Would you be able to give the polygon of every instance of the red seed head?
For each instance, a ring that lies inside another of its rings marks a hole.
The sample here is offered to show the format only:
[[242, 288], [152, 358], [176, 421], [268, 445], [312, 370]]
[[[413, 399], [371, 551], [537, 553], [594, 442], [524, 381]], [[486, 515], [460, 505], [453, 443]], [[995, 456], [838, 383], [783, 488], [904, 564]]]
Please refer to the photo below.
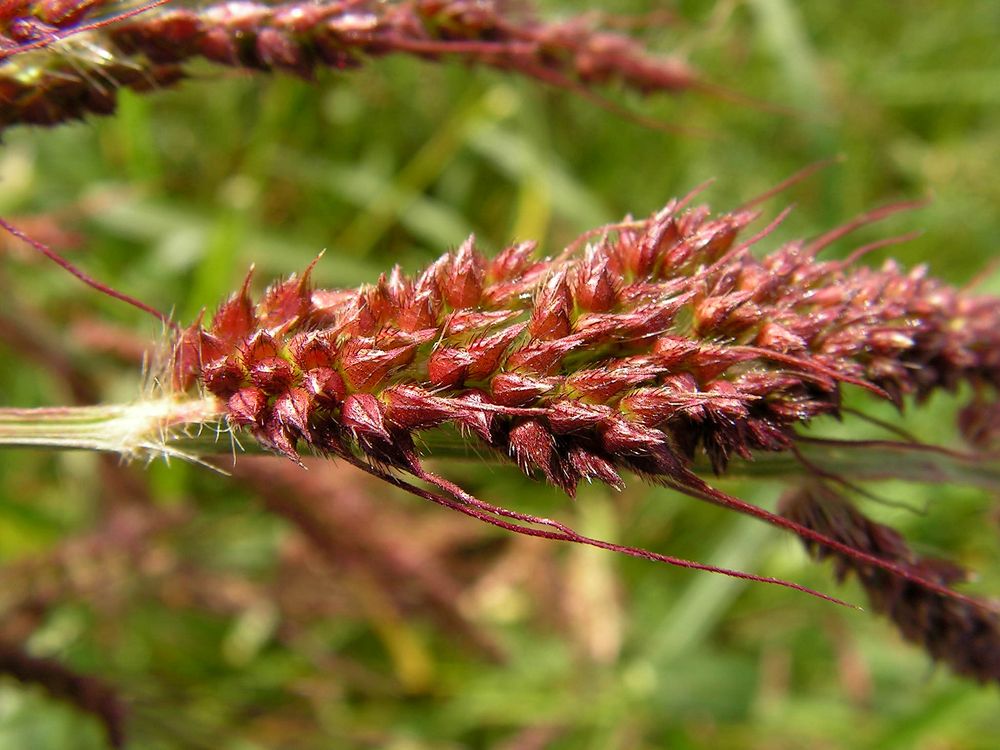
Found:
[[269, 287], [257, 310], [257, 314], [261, 327], [273, 333], [286, 330], [305, 318], [310, 310], [311, 296], [309, 286], [310, 273], [308, 269], [299, 280], [294, 274], [289, 279]]
[[254, 329], [257, 321], [249, 294], [249, 287], [253, 274], [253, 268], [250, 269], [240, 290], [221, 306], [213, 317], [211, 332], [220, 341], [223, 346], [228, 347], [246, 338]]
[[240, 365], [237, 357], [232, 355], [212, 361], [202, 368], [202, 379], [205, 386], [210, 392], [222, 398], [228, 398], [244, 384], [246, 373]]
[[454, 309], [472, 308], [480, 302], [485, 271], [484, 259], [474, 250], [474, 237], [470, 236], [453, 255], [450, 263], [443, 272], [442, 289], [446, 302]]
[[431, 385], [438, 387], [454, 387], [464, 382], [470, 365], [474, 363], [476, 359], [474, 354], [466, 349], [445, 347], [435, 348], [428, 361], [428, 379]]
[[225, 355], [225, 349], [217, 338], [200, 328], [201, 315], [198, 320], [189, 328], [182, 331], [174, 344], [171, 355], [171, 374], [174, 388], [181, 391], [190, 389], [192, 385], [203, 377], [203, 368], [205, 363], [213, 361]]
[[510, 353], [505, 362], [505, 368], [512, 371], [516, 370], [525, 374], [543, 376], [556, 374], [564, 358], [574, 350], [581, 348], [582, 342], [571, 337], [545, 341], [533, 340], [522, 347]]
[[346, 386], [340, 374], [334, 369], [327, 367], [317, 367], [304, 372], [302, 380], [303, 386], [314, 398], [317, 405], [327, 408], [331, 408], [341, 403], [346, 395]]
[[252, 368], [255, 363], [262, 360], [276, 358], [279, 354], [279, 345], [276, 339], [266, 331], [257, 330], [250, 337], [240, 344], [240, 354], [246, 369]]
[[489, 277], [494, 283], [509, 281], [520, 277], [532, 262], [533, 257], [537, 249], [537, 242], [523, 242], [508, 247], [499, 253], [489, 264]]
[[494, 433], [495, 419], [495, 412], [489, 409], [494, 403], [488, 394], [478, 390], [471, 390], [463, 393], [452, 400], [456, 410], [455, 421], [462, 427], [472, 431], [486, 444], [492, 446], [496, 444], [496, 438]]
[[240, 59], [236, 41], [227, 29], [215, 27], [204, 30], [199, 40], [199, 53], [209, 60], [225, 65], [237, 65]]
[[303, 77], [308, 77], [313, 69], [302, 46], [287, 34], [276, 29], [264, 28], [257, 33], [256, 48], [257, 55], [264, 68], [283, 69]]
[[490, 387], [493, 398], [497, 404], [517, 407], [529, 405], [542, 395], [553, 390], [555, 386], [554, 382], [550, 380], [529, 377], [518, 373], [506, 372], [501, 372], [491, 380]]
[[294, 373], [291, 365], [285, 360], [279, 357], [267, 357], [256, 360], [249, 369], [249, 376], [252, 383], [266, 393], [275, 394], [288, 388], [293, 381]]
[[267, 397], [263, 391], [253, 385], [241, 389], [230, 397], [227, 404], [227, 415], [230, 422], [234, 427], [251, 426], [262, 426], [267, 405]]
[[314, 397], [306, 388], [296, 387], [288, 390], [277, 397], [273, 406], [272, 412], [275, 419], [288, 433], [307, 438], [310, 433], [309, 421], [315, 405]]
[[304, 331], [294, 335], [291, 339], [288, 346], [291, 360], [297, 368], [304, 371], [316, 368], [329, 367], [334, 363], [337, 347], [331, 336], [325, 331]]
[[429, 391], [417, 386], [400, 384], [387, 389], [381, 398], [385, 406], [385, 418], [389, 423], [406, 431], [423, 430], [438, 426], [444, 422], [456, 418], [458, 410], [450, 399], [436, 397]]
[[381, 442], [390, 442], [392, 438], [386, 427], [384, 410], [380, 402], [375, 396], [365, 393], [350, 394], [345, 400], [341, 410], [341, 423], [362, 445]]
[[[702, 300], [695, 306], [694, 315], [694, 330], [700, 336], [721, 336], [729, 333], [729, 319], [734, 313], [748, 302], [753, 294], [749, 292], [732, 292], [726, 294], [708, 297]], [[756, 322], [755, 316], [751, 322]]]
[[584, 398], [597, 402], [606, 402], [624, 390], [646, 382], [655, 381], [656, 377], [664, 372], [664, 368], [644, 358], [637, 357], [626, 360], [621, 360], [608, 367], [601, 367], [578, 371], [567, 378], [566, 385]]
[[529, 474], [534, 469], [541, 470], [548, 479], [552, 480], [555, 475], [554, 463], [556, 459], [554, 437], [538, 420], [528, 420], [512, 428], [508, 437], [508, 449], [511, 456], [524, 473]]
[[[103, 0], [41, 0], [31, 4], [33, 13], [42, 21], [53, 26], [64, 26], [72, 24], [78, 21], [93, 7], [100, 4]], [[23, 3], [27, 6], [27, 0]]]
[[369, 391], [377, 387], [393, 372], [409, 364], [412, 360], [417, 348], [415, 344], [407, 344], [389, 349], [377, 348], [373, 342], [355, 338], [344, 345], [341, 356], [341, 365], [344, 378], [348, 386], [354, 390]]
[[[820, 262], [800, 243], [760, 260], [734, 238], [750, 214], [711, 219], [700, 207], [680, 215], [676, 204], [645, 222], [635, 222], [582, 250], [594, 232], [554, 259], [534, 261], [534, 246], [511, 247], [489, 265], [477, 256], [470, 241], [411, 280], [398, 271], [358, 290], [308, 290], [307, 277], [275, 285], [255, 310], [249, 303], [248, 284], [221, 307], [209, 332], [197, 325], [180, 335], [172, 360], [176, 384], [187, 388], [200, 378], [209, 391], [227, 400], [231, 424], [251, 426], [266, 445], [292, 456], [299, 439], [322, 451], [421, 473], [413, 433], [449, 423], [571, 493], [580, 478], [596, 478], [618, 486], [620, 468], [690, 487], [690, 463], [701, 454], [721, 473], [733, 457], [794, 446], [796, 425], [839, 410], [842, 384], [860, 385], [894, 401], [969, 382], [982, 394], [984, 420], [962, 419], [970, 435], [992, 436], [990, 399], [1000, 380], [1000, 342], [995, 300], [973, 298], [919, 274], [903, 274], [895, 267], [851, 271], [843, 262]], [[470, 383], [488, 390], [464, 390]]]
[[561, 399], [551, 404], [546, 411], [546, 419], [550, 427], [555, 434], [562, 435], [572, 433], [583, 433], [592, 432], [599, 428], [603, 421], [612, 415], [614, 411], [611, 407], [597, 404], [589, 404], [573, 399]]
[[410, 297], [405, 303], [397, 319], [398, 326], [404, 331], [412, 332], [423, 329], [436, 328], [440, 320], [442, 309], [442, 301], [436, 278], [439, 266], [435, 265], [428, 269], [417, 281]]
[[468, 367], [467, 376], [473, 380], [483, 380], [496, 371], [508, 349], [527, 327], [525, 323], [510, 324], [498, 332], [485, 336], [469, 345], [468, 352], [473, 358]]
[[539, 291], [528, 327], [531, 334], [538, 338], [548, 340], [566, 337], [571, 331], [570, 315], [572, 307], [572, 297], [564, 271], [557, 271], [551, 275]]
[[609, 267], [610, 259], [606, 254], [598, 252], [594, 247], [589, 247], [583, 262], [577, 269], [572, 281], [573, 295], [578, 307], [584, 311], [600, 313], [609, 311], [617, 304], [619, 291], [616, 285], [616, 281]]
[[615, 469], [613, 463], [592, 450], [586, 449], [580, 446], [571, 446], [568, 451], [568, 461], [576, 474], [585, 479], [596, 479], [605, 483], [618, 490], [624, 489], [625, 484], [622, 478]]

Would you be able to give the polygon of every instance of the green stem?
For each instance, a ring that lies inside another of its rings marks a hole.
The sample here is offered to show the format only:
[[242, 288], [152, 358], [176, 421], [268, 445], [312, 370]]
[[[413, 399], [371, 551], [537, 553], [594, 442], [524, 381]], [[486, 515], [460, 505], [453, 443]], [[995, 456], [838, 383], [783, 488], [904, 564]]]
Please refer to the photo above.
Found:
[[[31, 447], [47, 449], [72, 449], [111, 452], [129, 458], [178, 457], [194, 461], [234, 452], [258, 452], [262, 450], [252, 438], [239, 443], [223, 435], [228, 432], [222, 403], [211, 397], [175, 396], [124, 404], [78, 407], [0, 408], [0, 447]], [[956, 483], [1000, 492], [1000, 465], [995, 456], [967, 455], [926, 446], [887, 442], [873, 443], [844, 441], [835, 444], [805, 441], [796, 446], [802, 457], [819, 471], [854, 482], [894, 479], [926, 483]], [[752, 461], [733, 462], [726, 476], [747, 478], [800, 479], [810, 475], [810, 469], [795, 456], [788, 453], [758, 453]], [[427, 454], [437, 458], [466, 458], [482, 462], [483, 458], [457, 431], [443, 428], [420, 435]], [[694, 467], [700, 473], [709, 473], [710, 467], [699, 460]]]
[[[812, 465], [823, 471], [852, 483], [873, 481], [894, 480], [930, 484], [959, 484], [1000, 492], [1000, 461], [995, 454], [964, 453], [942, 449], [932, 445], [885, 442], [872, 443], [864, 441], [840, 441], [835, 444], [802, 442], [796, 446], [802, 457]], [[755, 454], [753, 462], [741, 462], [732, 466], [728, 474], [735, 476], [769, 477], [782, 478], [797, 474], [801, 476], [808, 471], [800, 460], [787, 453]]]

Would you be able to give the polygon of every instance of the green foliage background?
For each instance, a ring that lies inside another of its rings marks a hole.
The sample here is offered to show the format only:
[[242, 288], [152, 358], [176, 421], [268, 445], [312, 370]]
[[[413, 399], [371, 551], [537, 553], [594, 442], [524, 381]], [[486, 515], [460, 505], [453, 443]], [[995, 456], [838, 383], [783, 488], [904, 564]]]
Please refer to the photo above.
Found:
[[[885, 202], [931, 196], [930, 205], [861, 232], [832, 251], [839, 254], [874, 238], [921, 228], [922, 237], [888, 251], [907, 265], [928, 262], [931, 272], [961, 284], [986, 267], [983, 288], [1000, 292], [1000, 277], [990, 266], [1000, 231], [1000, 4], [987, 2], [793, 2], [786, 0], [680, 2], [676, 24], [637, 32], [655, 49], [682, 50], [709, 80], [747, 97], [791, 109], [788, 115], [697, 92], [673, 99], [606, 92], [631, 110], [697, 134], [678, 135], [649, 129], [573, 95], [499, 73], [396, 57], [344, 74], [321, 73], [314, 85], [280, 76], [248, 78], [203, 67], [198, 80], [149, 96], [122, 95], [118, 116], [48, 130], [15, 128], [0, 146], [0, 214], [63, 213], [86, 240], [71, 256], [96, 276], [186, 320], [221, 300], [255, 262], [260, 280], [301, 269], [325, 247], [316, 275], [323, 285], [350, 285], [373, 280], [395, 262], [413, 270], [474, 233], [491, 252], [516, 239], [539, 238], [554, 250], [583, 230], [631, 213], [642, 216], [713, 177], [705, 199], [721, 210], [737, 206], [809, 163], [841, 154], [845, 160], [769, 203], [772, 214], [791, 201], [796, 211], [765, 245], [822, 231]], [[131, 704], [131, 747], [224, 749], [362, 747], [416, 750], [446, 748], [993, 748], [1000, 734], [997, 692], [954, 678], [878, 619], [783, 590], [533, 541], [512, 543], [501, 534], [449, 518], [468, 535], [466, 554], [505, 561], [507, 576], [484, 575], [462, 611], [506, 648], [506, 663], [493, 663], [417, 610], [385, 618], [375, 606], [297, 622], [295, 638], [279, 638], [282, 614], [266, 601], [228, 614], [153, 596], [139, 572], [107, 574], [112, 607], [89, 596], [67, 598], [46, 611], [28, 647], [115, 684]], [[458, 461], [439, 464], [484, 497], [571, 520], [588, 533], [835, 590], [828, 568], [809, 563], [795, 540], [743, 518], [638, 483], [621, 496], [593, 487], [574, 503], [507, 470]], [[297, 532], [265, 512], [246, 487], [197, 467], [158, 463], [136, 473], [158, 505], [194, 510], [194, 519], [170, 537], [165, 553], [231, 579], [273, 586], [281, 550]], [[47, 553], [101, 523], [112, 500], [95, 456], [6, 450], [0, 457], [0, 556], [9, 565]], [[130, 399], [140, 386], [136, 370], [80, 342], [79, 320], [116, 323], [147, 340], [163, 333], [130, 308], [99, 298], [53, 267], [7, 252], [0, 267], [4, 312], [24, 321], [100, 382], [104, 401]], [[900, 527], [918, 549], [951, 557], [982, 573], [978, 590], [1000, 592], [997, 509], [994, 498], [966, 489], [899, 484], [878, 486], [878, 493], [927, 510], [923, 515], [868, 503], [865, 510]], [[32, 689], [0, 680], [0, 748], [102, 748], [97, 723]], [[68, 403], [62, 383], [11, 345], [0, 343], [0, 403], [21, 406]], [[906, 420], [925, 439], [953, 440], [948, 399], [938, 399]], [[422, 519], [447, 512], [369, 485], [380, 505]], [[727, 481], [726, 489], [772, 508], [780, 483]], [[603, 4], [607, 11], [639, 15], [661, 4], [638, 0]], [[368, 583], [355, 570], [333, 581], [365, 601]], [[529, 583], [547, 578], [567, 599], [539, 597]], [[552, 0], [541, 5], [545, 16], [578, 12], [580, 5]], [[850, 437], [864, 428], [848, 423], [827, 431]], [[849, 585], [837, 592], [860, 603], [862, 592]], [[32, 594], [7, 581], [7, 598]]]

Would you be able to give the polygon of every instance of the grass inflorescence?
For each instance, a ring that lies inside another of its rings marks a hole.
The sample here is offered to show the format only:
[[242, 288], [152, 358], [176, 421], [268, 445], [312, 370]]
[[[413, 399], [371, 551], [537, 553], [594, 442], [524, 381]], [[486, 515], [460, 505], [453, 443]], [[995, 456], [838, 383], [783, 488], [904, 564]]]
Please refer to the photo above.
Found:
[[[484, 503], [425, 468], [419, 433], [451, 423], [472, 443], [573, 495], [581, 479], [623, 487], [625, 470], [777, 525], [828, 551], [974, 609], [989, 606], [958, 594], [937, 576], [719, 492], [691, 470], [696, 457], [704, 453], [718, 475], [736, 458], [751, 461], [757, 452], [798, 452], [796, 429], [821, 416], [840, 415], [842, 387], [855, 385], [902, 408], [905, 397], [923, 399], [936, 390], [972, 384], [979, 399], [994, 398], [1000, 378], [996, 299], [965, 294], [926, 275], [922, 268], [905, 273], [892, 261], [877, 270], [853, 264], [866, 247], [845, 260], [821, 261], [816, 256], [843, 228], [809, 242], [790, 242], [759, 259], [750, 252], [774, 224], [745, 239], [740, 236], [758, 214], [750, 209], [714, 216], [706, 206], [686, 208], [690, 198], [673, 202], [653, 216], [586, 233], [556, 257], [541, 257], [531, 241], [510, 246], [490, 261], [476, 250], [474, 237], [411, 277], [396, 269], [373, 284], [346, 290], [313, 289], [310, 270], [273, 285], [256, 305], [250, 297], [251, 274], [205, 327], [200, 320], [179, 334], [171, 356], [172, 387], [182, 392], [199, 385], [221, 401], [231, 427], [249, 431], [263, 446], [297, 461], [301, 449], [337, 456], [423, 496], [481, 518], [551, 523]], [[436, 496], [399, 480], [397, 471], [435, 485]], [[894, 205], [863, 218], [870, 221], [898, 209]]]
[[694, 71], [680, 59], [653, 56], [631, 39], [618, 33], [594, 30], [584, 18], [548, 23], [504, 11], [500, 4], [460, 0], [402, 0], [390, 3], [350, 0], [275, 3], [231, 2], [183, 5], [164, 0], [94, 21], [89, 17], [121, 7], [120, 1], [93, 0], [53, 11], [51, 0], [25, 1], [6, 10], [9, 18], [0, 17], [0, 127], [21, 123], [49, 125], [90, 114], [112, 113], [119, 88], [145, 91], [173, 84], [187, 76], [185, 65], [196, 58], [247, 71], [278, 71], [310, 79], [319, 68], [347, 71], [374, 57], [402, 53], [428, 60], [447, 58], [519, 73], [558, 87], [586, 91], [592, 86], [614, 82], [642, 92], [675, 92], [698, 86]]

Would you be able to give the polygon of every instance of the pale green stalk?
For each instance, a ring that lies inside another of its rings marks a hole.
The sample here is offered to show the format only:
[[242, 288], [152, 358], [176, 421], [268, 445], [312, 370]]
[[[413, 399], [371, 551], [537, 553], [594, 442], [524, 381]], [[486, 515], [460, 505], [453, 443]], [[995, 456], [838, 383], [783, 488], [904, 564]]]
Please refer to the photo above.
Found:
[[[196, 462], [214, 455], [262, 451], [256, 441], [238, 442], [224, 419], [224, 405], [214, 397], [175, 395], [119, 404], [70, 407], [0, 408], [0, 447], [30, 447], [60, 450], [84, 450], [114, 453], [127, 460], [177, 457]], [[1000, 491], [1000, 466], [995, 460], [901, 443], [883, 443], [877, 447], [848, 441], [836, 446], [801, 444], [798, 451], [811, 466], [854, 482], [896, 479], [925, 483], [954, 483]], [[735, 461], [726, 473], [732, 477], [761, 478], [802, 478], [811, 472], [797, 457], [784, 453], [756, 453], [753, 461]], [[438, 458], [483, 458], [454, 430], [442, 428], [421, 435], [430, 454]], [[696, 468], [703, 474], [711, 470], [708, 464], [698, 460]]]
[[217, 429], [223, 405], [215, 398], [182, 395], [137, 401], [129, 404], [101, 405], [76, 407], [0, 408], [0, 446], [87, 450], [115, 453], [127, 459], [177, 456], [196, 461], [196, 454], [187, 449], [186, 443], [197, 441], [200, 433], [211, 427]]

